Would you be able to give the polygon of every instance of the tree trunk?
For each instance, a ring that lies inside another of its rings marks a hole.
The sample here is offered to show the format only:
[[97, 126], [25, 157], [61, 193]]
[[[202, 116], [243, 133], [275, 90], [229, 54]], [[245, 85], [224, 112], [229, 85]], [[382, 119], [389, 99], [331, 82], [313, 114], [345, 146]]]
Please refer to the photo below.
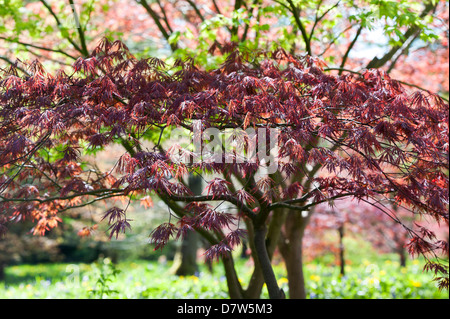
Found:
[[406, 251], [404, 247], [405, 246], [400, 243], [399, 243], [397, 248], [397, 252], [399, 256], [400, 262], [400, 266], [402, 267], [406, 267], [407, 256], [406, 255]]
[[343, 241], [344, 235], [344, 224], [343, 224], [338, 228], [339, 238], [339, 251], [340, 269], [340, 273], [343, 277], [345, 274], [345, 249]]
[[230, 299], [242, 299], [246, 296], [244, 296], [244, 292], [238, 278], [235, 267], [233, 258], [231, 254], [230, 252], [227, 257], [226, 255], [222, 258], [222, 262], [224, 266], [225, 274], [227, 281], [228, 290]]
[[[198, 272], [197, 255], [197, 251], [199, 247], [200, 238], [198, 233], [193, 231], [187, 233], [183, 239], [180, 247], [174, 259], [174, 274], [181, 276], [187, 276], [194, 275]], [[195, 175], [189, 175], [188, 183], [190, 188], [195, 195], [200, 195], [202, 192], [202, 180], [200, 176]]]
[[308, 221], [308, 217], [303, 217], [299, 212], [289, 212], [287, 218], [285, 225], [285, 233], [279, 244], [280, 251], [285, 262], [287, 272], [289, 291], [289, 299], [306, 299], [306, 294], [303, 267], [302, 244], [305, 229]]
[[0, 282], [3, 282], [5, 279], [5, 265], [2, 263], [0, 263]]
[[[275, 251], [279, 240], [281, 228], [285, 221], [287, 215], [285, 210], [277, 210], [273, 212], [269, 225], [269, 228], [267, 233], [265, 242], [270, 261]], [[254, 270], [245, 293], [245, 298], [250, 299], [259, 299], [261, 295], [262, 290], [264, 283], [264, 277], [258, 259], [256, 255], [256, 250], [253, 244], [253, 241], [249, 241], [249, 244], [254, 262]], [[254, 238], [253, 223], [246, 221], [249, 238]]]
[[174, 273], [179, 276], [189, 276], [194, 275], [198, 273], [197, 254], [198, 247], [199, 237], [198, 233], [192, 231], [188, 232], [182, 241], [180, 248], [175, 257], [174, 261], [174, 265], [176, 265]]
[[264, 280], [266, 284], [270, 299], [284, 299], [285, 295], [283, 291], [279, 288], [271, 263], [267, 250], [266, 243], [266, 238], [267, 228], [263, 225], [255, 225], [253, 241], [254, 241], [254, 245], [258, 262], [261, 269]]

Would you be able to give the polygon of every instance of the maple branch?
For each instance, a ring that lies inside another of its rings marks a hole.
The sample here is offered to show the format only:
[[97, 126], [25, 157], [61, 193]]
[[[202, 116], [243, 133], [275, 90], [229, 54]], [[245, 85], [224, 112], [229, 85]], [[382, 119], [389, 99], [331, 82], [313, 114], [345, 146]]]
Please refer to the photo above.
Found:
[[[369, 201], [362, 198], [361, 199], [361, 200], [369, 204], [379, 210], [384, 214], [387, 216], [396, 223], [400, 225], [408, 232], [411, 237], [415, 237], [424, 242], [427, 243], [423, 238], [421, 238], [419, 234], [411, 228], [406, 225], [393, 213], [391, 214], [385, 210], [385, 206], [381, 204], [382, 207], [381, 207], [375, 203]], [[439, 258], [436, 254], [435, 249], [431, 248], [428, 250], [421, 250], [420, 253], [428, 260], [427, 256], [426, 258], [426, 253], [430, 253], [431, 252], [434, 256], [434, 258]]]
[[[170, 35], [168, 32], [161, 23], [160, 18], [157, 14], [150, 6], [147, 1], [148, 0], [140, 0], [139, 2], [145, 9], [152, 18], [159, 30], [162, 34], [166, 41], [168, 41], [170, 37]], [[178, 47], [176, 43], [169, 43], [170, 47], [171, 47], [172, 51], [175, 51]]]
[[[301, 211], [307, 211], [309, 208], [325, 202], [343, 197], [352, 196], [357, 195], [357, 193], [353, 192], [349, 193], [341, 194], [335, 196], [324, 199], [317, 202], [312, 203], [302, 206], [293, 205], [289, 203], [288, 202], [288, 201], [280, 202], [275, 203], [270, 205], [269, 207], [271, 210], [282, 207], [288, 208], [292, 210]], [[298, 199], [289, 201], [290, 203], [294, 203], [301, 202], [302, 197]]]
[[[228, 251], [227, 255], [222, 258], [227, 279], [227, 283], [229, 287], [230, 293], [231, 298], [243, 298], [243, 289], [241, 283], [239, 282], [234, 265], [233, 255]], [[180, 218], [187, 215], [188, 212], [183, 208], [179, 206], [166, 194], [159, 194], [159, 198]], [[197, 227], [193, 229], [209, 242], [210, 245], [216, 245], [221, 243], [221, 239], [216, 237], [205, 229]], [[230, 285], [231, 281], [235, 285]]]
[[73, 15], [75, 20], [76, 26], [79, 36], [81, 44], [82, 52], [82, 53], [85, 57], [89, 56], [89, 52], [87, 48], [84, 32], [84, 31], [82, 28], [81, 23], [79, 19], [78, 14], [76, 11], [75, 5], [73, 1], [74, 0], [69, 0], [69, 2], [72, 8]]
[[26, 50], [33, 55], [39, 58], [48, 60], [49, 61], [57, 63], [61, 65], [67, 66], [71, 67], [73, 65], [70, 63], [61, 61], [51, 57], [46, 57], [41, 54], [36, 52], [37, 51], [32, 50], [31, 47], [25, 47]]
[[165, 195], [171, 199], [175, 201], [193, 202], [216, 201], [226, 201], [231, 203], [235, 205], [239, 209], [246, 213], [250, 218], [254, 218], [257, 216], [254, 212], [238, 199], [230, 195], [208, 195], [186, 196], [182, 196], [170, 194]]
[[58, 214], [59, 213], [66, 211], [70, 209], [80, 208], [83, 207], [88, 206], [96, 202], [107, 199], [119, 196], [123, 196], [123, 194], [119, 194], [113, 193], [111, 194], [106, 194], [95, 198], [91, 200], [77, 205], [69, 206], [63, 208], [58, 210]]
[[32, 168], [39, 172], [41, 174], [45, 177], [54, 185], [59, 189], [60, 189], [64, 188], [61, 186], [54, 180], [49, 176], [42, 170], [38, 168], [35, 164], [31, 163], [30, 165], [25, 165], [24, 167], [28, 168]]
[[5, 182], [0, 184], [0, 194], [4, 192], [9, 184], [17, 177], [28, 162], [30, 161], [34, 154], [40, 147], [40, 146], [44, 144], [50, 136], [52, 132], [50, 130], [42, 139], [42, 140], [37, 143], [32, 149], [28, 155], [26, 159], [20, 166], [17, 172]]
[[77, 58], [77, 57], [71, 55], [60, 49], [54, 49], [48, 48], [41, 46], [29, 43], [23, 42], [18, 40], [0, 36], [0, 40], [1, 39], [5, 41], [19, 44], [24, 46], [51, 52], [62, 54], [74, 60], [78, 59]]
[[355, 36], [353, 40], [348, 47], [343, 57], [340, 67], [339, 75], [341, 75], [343, 71], [342, 68], [344, 67], [350, 52], [355, 44], [363, 29], [363, 26], [360, 26], [357, 31]]
[[297, 25], [300, 30], [305, 43], [306, 49], [308, 55], [312, 55], [312, 53], [310, 39], [302, 22], [300, 18], [300, 11], [298, 7], [296, 7], [292, 0], [287, 0], [291, 8], [291, 10], [290, 10], [293, 15]]
[[[58, 29], [60, 29], [61, 31], [62, 24], [58, 17], [49, 4], [44, 0], [40, 0], [40, 1], [46, 8], [56, 21]], [[78, 46], [72, 39], [68, 34], [67, 37], [65, 37], [73, 46], [76, 50], [83, 54], [83, 49]]]
[[314, 31], [318, 23], [319, 22], [332, 10], [338, 6], [341, 0], [340, 0], [328, 9], [319, 17], [318, 16], [318, 12], [323, 0], [319, 1], [316, 11], [315, 20], [312, 28], [309, 35], [309, 40], [311, 41]]
[[30, 75], [26, 70], [21, 67], [17, 65], [17, 62], [14, 62], [7, 57], [5, 56], [0, 56], [0, 60], [3, 60], [9, 64], [13, 66], [17, 69], [24, 73], [25, 75], [30, 76]]
[[124, 189], [100, 189], [81, 193], [76, 193], [72, 195], [64, 196], [57, 196], [45, 198], [11, 198], [5, 197], [0, 195], [0, 197], [3, 201], [1, 202], [37, 202], [41, 203], [50, 202], [57, 200], [68, 200], [73, 199], [79, 197], [93, 195], [103, 194], [104, 196], [109, 195], [115, 194], [117, 196], [125, 195]]
[[[182, 207], [179, 206], [168, 197], [170, 196], [162, 195], [158, 197], [180, 218], [187, 215], [188, 212]], [[214, 245], [219, 244], [220, 240], [206, 230], [202, 228], [195, 228], [195, 231], [202, 235], [211, 245]]]
[[[398, 184], [393, 181], [388, 175], [388, 173], [383, 170], [376, 161], [374, 163], [376, 167], [379, 171], [386, 179], [395, 190], [399, 192], [401, 191]], [[440, 216], [442, 216], [442, 213], [433, 208], [422, 203], [420, 199], [415, 198], [411, 196], [408, 196], [410, 201], [419, 207], [426, 207], [426, 209], [435, 213]], [[340, 145], [345, 146], [361, 155], [361, 156], [367, 160], [369, 160], [366, 154], [351, 145], [345, 143], [339, 142]], [[333, 142], [338, 143], [338, 142], [331, 138], [330, 138]], [[390, 192], [386, 192], [384, 193], [388, 193]]]

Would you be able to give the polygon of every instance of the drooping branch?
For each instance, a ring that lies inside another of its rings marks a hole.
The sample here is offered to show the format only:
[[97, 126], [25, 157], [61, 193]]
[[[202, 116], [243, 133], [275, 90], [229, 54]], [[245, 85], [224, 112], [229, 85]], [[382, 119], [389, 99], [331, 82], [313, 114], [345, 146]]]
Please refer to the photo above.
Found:
[[49, 48], [30, 43], [25, 42], [14, 39], [1, 36], [0, 35], [0, 39], [1, 39], [8, 42], [15, 43], [22, 45], [26, 47], [29, 47], [41, 50], [52, 52], [64, 55], [74, 60], [75, 60], [78, 58], [70, 54], [63, 50], [59, 49]]
[[112, 195], [115, 196], [120, 196], [125, 195], [124, 189], [97, 189], [99, 190], [87, 191], [88, 192], [75, 193], [71, 195], [63, 196], [46, 197], [40, 198], [16, 198], [0, 196], [3, 202], [30, 202], [47, 203], [56, 201], [61, 200], [69, 200], [74, 199], [79, 197], [99, 195], [104, 196]]
[[[330, 71], [335, 70], [340, 72], [340, 73], [344, 72], [348, 72], [353, 74], [362, 75], [362, 72], [349, 69], [347, 68], [328, 67], [324, 68], [324, 71]], [[403, 85], [418, 89], [422, 91], [429, 92], [427, 89], [418, 85], [407, 82], [400, 80], [394, 80], [397, 82], [402, 84]], [[449, 99], [442, 95], [438, 93], [435, 94], [438, 94], [444, 101], [449, 102]]]

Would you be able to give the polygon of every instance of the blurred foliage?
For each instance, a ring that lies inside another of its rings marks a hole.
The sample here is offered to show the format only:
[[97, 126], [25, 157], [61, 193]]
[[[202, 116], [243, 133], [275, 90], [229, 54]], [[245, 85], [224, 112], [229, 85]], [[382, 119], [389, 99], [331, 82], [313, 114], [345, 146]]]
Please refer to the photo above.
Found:
[[[174, 242], [170, 243], [164, 251], [155, 251], [148, 241], [148, 235], [152, 229], [161, 223], [165, 216], [166, 211], [163, 205], [156, 205], [151, 214], [137, 202], [129, 206], [129, 215], [132, 220], [133, 231], [116, 239], [109, 240], [107, 232], [107, 225], [101, 222], [101, 214], [102, 210], [97, 207], [89, 207], [84, 210], [80, 209], [75, 210], [63, 216], [63, 223], [58, 227], [53, 229], [44, 236], [37, 236], [29, 233], [33, 226], [33, 222], [15, 223], [9, 224], [7, 233], [0, 241], [0, 265], [34, 264], [47, 262], [82, 263], [91, 263], [102, 257], [108, 257], [115, 262], [140, 259], [145, 260], [156, 260], [163, 255], [171, 261], [175, 254], [176, 246]], [[79, 231], [88, 225], [95, 225], [96, 222], [100, 225], [89, 237], [79, 236]], [[97, 215], [96, 210], [100, 211]]]

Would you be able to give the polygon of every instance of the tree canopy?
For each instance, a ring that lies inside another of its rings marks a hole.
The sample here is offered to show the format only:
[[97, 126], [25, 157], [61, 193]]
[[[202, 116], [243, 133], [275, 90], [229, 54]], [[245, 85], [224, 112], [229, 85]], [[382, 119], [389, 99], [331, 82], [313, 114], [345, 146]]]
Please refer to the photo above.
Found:
[[[389, 205], [393, 202], [415, 215], [428, 216], [440, 223], [448, 223], [448, 104], [439, 95], [423, 91], [410, 92], [381, 69], [369, 69], [360, 74], [331, 75], [324, 72], [325, 63], [308, 55], [293, 55], [281, 48], [274, 51], [251, 51], [227, 42], [219, 46], [226, 61], [217, 68], [206, 70], [198, 65], [194, 58], [178, 59], [172, 66], [157, 58], [136, 59], [122, 42], [103, 39], [89, 57], [76, 59], [71, 72], [47, 73], [38, 61], [20, 67], [27, 71], [28, 76], [21, 76], [15, 65], [2, 72], [0, 84], [0, 171], [0, 208], [5, 221], [30, 218], [36, 221], [33, 233], [42, 234], [59, 224], [62, 211], [110, 198], [121, 197], [126, 199], [123, 206], [116, 205], [105, 211], [104, 218], [110, 225], [110, 237], [116, 236], [130, 228], [126, 213], [129, 202], [140, 196], [156, 195], [169, 206], [168, 219], [149, 234], [156, 248], [162, 248], [170, 238], [182, 238], [187, 231], [197, 230], [213, 245], [205, 254], [211, 258], [223, 258], [231, 297], [244, 297], [265, 282], [271, 298], [280, 298], [285, 295], [278, 287], [270, 260], [285, 219], [305, 217], [316, 205], [350, 197], [376, 207], [407, 230], [410, 236], [409, 251], [429, 258], [426, 268], [435, 271], [441, 287], [448, 287], [447, 266], [437, 259], [437, 250], [448, 251], [448, 243], [434, 240], [434, 234], [425, 228], [411, 229]], [[240, 225], [245, 225], [255, 261], [254, 276], [247, 289], [243, 289], [234, 272], [231, 251], [246, 233]], [[83, 154], [116, 143], [122, 145], [125, 151], [111, 170], [106, 171], [83, 162]], [[161, 134], [176, 129], [184, 130], [193, 144], [200, 138], [201, 153], [172, 139], [168, 149], [161, 142]], [[208, 129], [229, 130], [235, 147], [229, 148], [220, 141], [214, 151], [209, 147], [213, 141], [204, 134]], [[184, 180], [189, 172], [202, 176], [207, 184], [203, 195], [194, 195]], [[236, 215], [222, 210], [224, 202], [233, 205]], [[273, 157], [258, 151], [277, 150]], [[267, 171], [267, 164], [274, 164], [277, 169]]]

